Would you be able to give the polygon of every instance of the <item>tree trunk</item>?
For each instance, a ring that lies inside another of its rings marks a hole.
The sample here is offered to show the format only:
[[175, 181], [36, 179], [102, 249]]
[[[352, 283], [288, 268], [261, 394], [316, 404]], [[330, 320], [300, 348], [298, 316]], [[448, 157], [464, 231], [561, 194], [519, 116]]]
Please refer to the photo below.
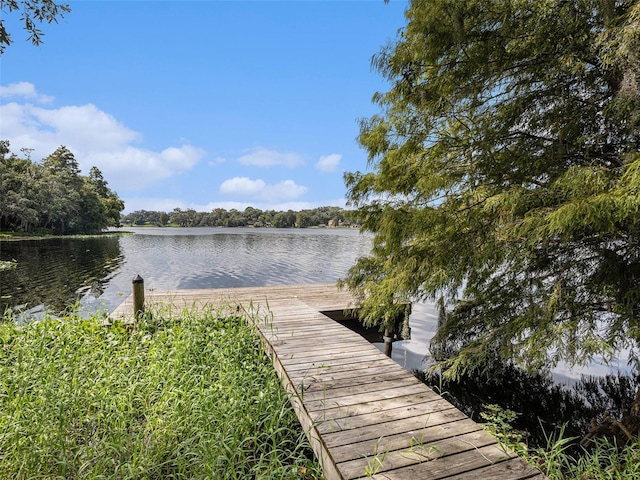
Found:
[[640, 385], [639, 385], [634, 399], [628, 407], [623, 412], [622, 418], [618, 421], [607, 414], [598, 422], [594, 421], [591, 428], [579, 444], [586, 447], [594, 437], [606, 437], [615, 442], [620, 449], [624, 447], [628, 442], [633, 441], [637, 438], [640, 431]]

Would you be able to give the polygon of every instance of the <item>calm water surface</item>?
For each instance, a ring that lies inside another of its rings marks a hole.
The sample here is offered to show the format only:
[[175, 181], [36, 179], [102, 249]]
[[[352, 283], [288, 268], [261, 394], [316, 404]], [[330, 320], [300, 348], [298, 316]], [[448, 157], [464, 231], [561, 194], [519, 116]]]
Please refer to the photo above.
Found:
[[127, 228], [133, 235], [100, 238], [33, 240], [0, 243], [0, 260], [18, 260], [18, 269], [2, 273], [2, 307], [17, 307], [39, 310], [45, 307], [58, 311], [77, 297], [85, 308], [113, 310], [131, 290], [131, 279], [138, 274], [144, 278], [146, 289], [181, 289], [303, 284], [333, 282], [345, 274], [358, 256], [367, 254], [371, 245], [370, 238], [360, 235], [358, 231], [318, 229], [313, 230], [220, 228]]

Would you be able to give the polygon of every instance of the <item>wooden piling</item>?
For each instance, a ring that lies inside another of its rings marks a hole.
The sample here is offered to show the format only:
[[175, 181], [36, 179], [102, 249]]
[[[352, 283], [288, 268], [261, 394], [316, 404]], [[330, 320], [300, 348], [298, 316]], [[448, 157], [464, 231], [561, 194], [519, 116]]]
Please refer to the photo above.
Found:
[[392, 355], [392, 350], [393, 338], [394, 332], [392, 327], [385, 327], [383, 339], [384, 339], [384, 353], [387, 357], [391, 357]]
[[144, 301], [144, 280], [140, 275], [136, 275], [136, 276], [132, 281], [133, 305], [134, 316], [136, 319], [143, 315], [145, 310]]

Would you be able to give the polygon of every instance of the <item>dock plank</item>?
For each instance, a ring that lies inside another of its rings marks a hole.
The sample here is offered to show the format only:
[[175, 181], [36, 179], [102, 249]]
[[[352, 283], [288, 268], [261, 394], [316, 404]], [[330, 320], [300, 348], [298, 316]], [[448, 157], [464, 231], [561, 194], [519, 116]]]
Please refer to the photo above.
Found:
[[[417, 411], [424, 407], [421, 403], [432, 402], [443, 398], [432, 392], [426, 392], [424, 393], [414, 394], [394, 397], [389, 399], [358, 403], [358, 404], [341, 407], [337, 407], [323, 410], [320, 415], [326, 418], [328, 417], [338, 419], [357, 415], [361, 415], [399, 408], [410, 408]], [[435, 405], [431, 405], [427, 407], [432, 410]]]
[[380, 452], [391, 451], [397, 451], [409, 449], [417, 445], [424, 445], [440, 441], [474, 432], [479, 431], [481, 427], [467, 418], [464, 418], [460, 420], [439, 425], [431, 426], [427, 428], [394, 434], [384, 435], [374, 439], [360, 442], [356, 444], [350, 444], [332, 449], [333, 458], [338, 463], [342, 463], [347, 461], [375, 455]]
[[[349, 292], [338, 291], [334, 285], [310, 285], [184, 290], [166, 292], [152, 291], [146, 293], [146, 305], [170, 305], [172, 309], [212, 307], [223, 314], [242, 315], [254, 324], [272, 361], [312, 447], [329, 480], [369, 478], [389, 480], [420, 479], [465, 479], [480, 480], [498, 478], [507, 480], [542, 479], [542, 475], [512, 452], [501, 447], [496, 440], [456, 408], [360, 336], [321, 312], [348, 312], [357, 306]], [[130, 318], [133, 307], [129, 297], [111, 313], [111, 318]]]
[[[420, 463], [433, 462], [453, 454], [467, 453], [485, 447], [491, 446], [496, 442], [491, 436], [481, 431], [475, 431], [429, 443], [422, 443], [417, 439], [408, 445], [396, 450], [382, 449], [380, 445], [378, 452], [368, 456], [339, 463], [339, 468], [345, 478], [357, 478], [362, 476], [362, 472], [369, 468], [376, 467], [376, 472], [381, 473], [390, 471]], [[384, 459], [376, 466], [374, 458]]]

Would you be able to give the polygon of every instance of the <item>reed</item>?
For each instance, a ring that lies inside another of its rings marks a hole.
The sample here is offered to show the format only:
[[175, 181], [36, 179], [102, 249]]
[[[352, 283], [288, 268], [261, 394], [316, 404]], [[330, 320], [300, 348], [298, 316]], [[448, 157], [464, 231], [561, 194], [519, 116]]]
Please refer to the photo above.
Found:
[[570, 446], [575, 445], [576, 438], [563, 436], [563, 428], [554, 436], [549, 436], [546, 448], [538, 448], [528, 454], [528, 458], [531, 463], [538, 466], [547, 475], [550, 480], [587, 479], [593, 479], [628, 480], [640, 478], [640, 438], [620, 448], [607, 438], [595, 438], [589, 448], [580, 453], [568, 454]]
[[146, 313], [134, 326], [118, 322], [106, 327], [98, 316], [86, 319], [74, 314], [58, 319], [50, 317], [20, 326], [6, 318], [0, 325], [0, 478], [133, 478], [306, 479], [321, 478], [322, 474], [304, 434], [256, 334], [243, 318], [223, 315], [215, 310], [177, 312], [158, 310]]
[[593, 479], [628, 480], [640, 478], [640, 437], [621, 448], [606, 437], [597, 437], [585, 448], [579, 445], [579, 437], [565, 436], [565, 426], [560, 427], [557, 431], [549, 434], [545, 433], [546, 445], [529, 450], [524, 442], [526, 434], [513, 429], [511, 425], [518, 413], [508, 410], [503, 410], [496, 405], [487, 405], [485, 411], [481, 415], [485, 421], [484, 428], [494, 435], [502, 445], [511, 449], [540, 470], [550, 480], [580, 480]]

